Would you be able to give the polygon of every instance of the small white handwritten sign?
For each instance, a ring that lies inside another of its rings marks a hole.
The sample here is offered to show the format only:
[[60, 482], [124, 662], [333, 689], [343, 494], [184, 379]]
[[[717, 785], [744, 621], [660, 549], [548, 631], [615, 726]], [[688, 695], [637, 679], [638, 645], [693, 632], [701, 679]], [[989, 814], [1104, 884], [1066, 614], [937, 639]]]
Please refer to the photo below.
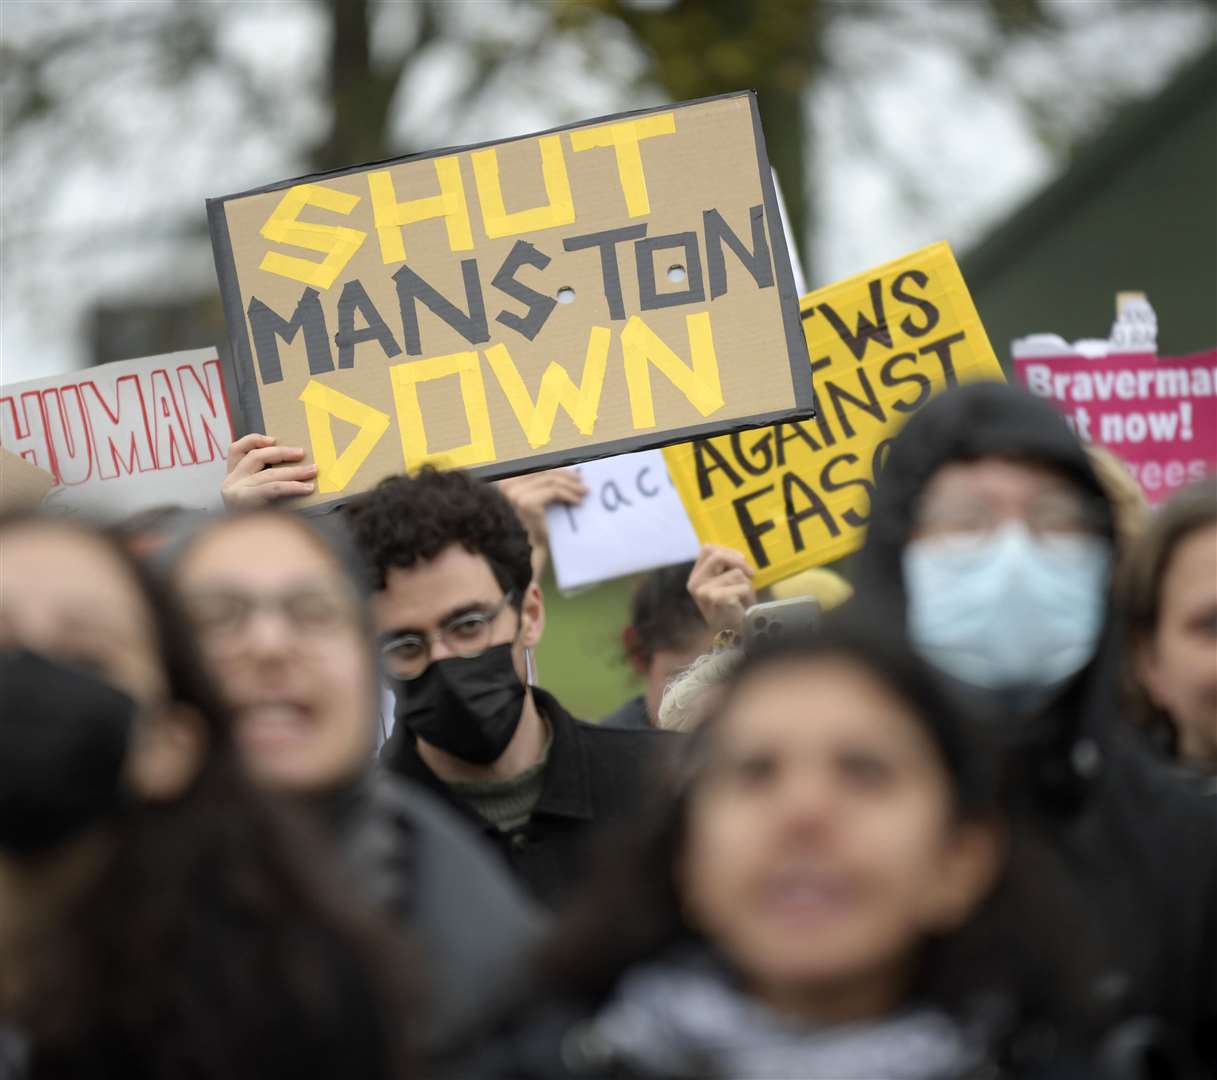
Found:
[[590, 493], [578, 508], [554, 504], [547, 511], [551, 555], [559, 588], [565, 591], [696, 558], [700, 545], [669, 475], [661, 451], [650, 450], [583, 463], [577, 468]]

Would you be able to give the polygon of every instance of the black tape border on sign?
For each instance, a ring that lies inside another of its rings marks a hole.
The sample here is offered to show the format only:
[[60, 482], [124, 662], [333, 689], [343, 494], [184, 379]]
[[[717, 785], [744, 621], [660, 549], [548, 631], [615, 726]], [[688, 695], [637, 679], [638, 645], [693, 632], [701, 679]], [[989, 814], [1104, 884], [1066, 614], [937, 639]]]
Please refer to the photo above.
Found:
[[222, 376], [226, 392], [233, 407], [233, 414], [230, 418], [237, 439], [251, 432], [265, 433], [264, 418], [249, 343], [234, 256], [224, 206], [225, 199], [208, 199], [206, 205], [214, 258], [227, 332], [227, 347], [220, 350]]
[[[791, 409], [734, 419], [728, 425], [714, 422], [598, 443], [592, 449], [576, 448], [470, 468], [466, 471], [489, 481], [623, 454], [815, 417], [817, 409], [799, 304], [777, 204], [776, 194], [754, 90], [745, 90], [607, 115], [519, 136], [433, 150], [283, 180], [229, 195], [205, 200], [214, 257], [228, 335], [228, 348], [219, 350], [225, 387], [235, 407], [233, 425], [237, 438], [254, 431], [266, 432], [231, 240], [224, 207], [228, 201], [367, 171], [382, 166], [434, 159], [520, 141], [745, 96], [749, 99], [759, 174], [786, 340], [795, 404]], [[361, 491], [301, 509], [307, 514], [333, 511], [360, 495]]]

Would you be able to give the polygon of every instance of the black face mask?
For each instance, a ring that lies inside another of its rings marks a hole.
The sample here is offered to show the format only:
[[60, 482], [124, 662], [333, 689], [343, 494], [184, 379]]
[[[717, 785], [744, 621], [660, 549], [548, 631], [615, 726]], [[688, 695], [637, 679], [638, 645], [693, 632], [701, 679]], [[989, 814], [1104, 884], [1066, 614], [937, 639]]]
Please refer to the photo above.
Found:
[[23, 649], [1, 649], [0, 654], [0, 850], [15, 856], [32, 856], [52, 850], [114, 811], [122, 798], [121, 778], [137, 706], [132, 698], [96, 676]]
[[415, 735], [434, 746], [468, 762], [483, 765], [492, 763], [504, 752], [519, 725], [526, 691], [515, 670], [511, 642], [491, 647], [479, 656], [471, 658], [452, 657], [433, 662], [420, 677], [412, 680], [394, 680], [397, 699], [394, 717]]

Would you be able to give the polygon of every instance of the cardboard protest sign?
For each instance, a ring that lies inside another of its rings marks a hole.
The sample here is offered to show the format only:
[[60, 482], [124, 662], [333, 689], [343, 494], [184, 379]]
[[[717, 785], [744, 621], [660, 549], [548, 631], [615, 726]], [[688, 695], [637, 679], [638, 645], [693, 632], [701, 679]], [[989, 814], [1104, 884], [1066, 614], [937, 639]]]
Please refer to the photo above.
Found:
[[36, 506], [41, 502], [54, 485], [54, 479], [51, 474], [20, 457], [0, 447], [0, 509], [5, 510]]
[[385, 476], [428, 464], [470, 468], [487, 477], [510, 475], [811, 413], [813, 397], [798, 324], [797, 302], [753, 94], [733, 95], [597, 120], [532, 136], [412, 157], [290, 181], [207, 203], [231, 347], [241, 430], [265, 430], [284, 444], [304, 446], [319, 468], [317, 492], [300, 505], [335, 502], [367, 488]]
[[696, 558], [700, 545], [659, 450], [651, 450], [585, 463], [577, 468], [590, 493], [577, 508], [555, 503], [546, 510], [550, 550], [559, 589], [569, 590]]
[[47, 508], [68, 511], [86, 511], [104, 517], [120, 517], [153, 505], [170, 504], [202, 508], [218, 507], [232, 430], [228, 415], [220, 362], [214, 350], [204, 349], [111, 363], [77, 372], [0, 387], [0, 447], [49, 475], [53, 486], [45, 500]]
[[961, 382], [1004, 378], [948, 244], [940, 243], [802, 297], [801, 314], [818, 403], [817, 418], [666, 448], [664, 457], [700, 540], [741, 550], [758, 569], [753, 581], [758, 589], [806, 568], [834, 560], [860, 547], [869, 515], [870, 499], [890, 438], [901, 423], [940, 390]]
[[1217, 468], [1217, 349], [1179, 357], [1157, 356], [1156, 323], [1152, 310], [1142, 294], [1123, 294], [1110, 339], [1068, 343], [1055, 335], [1034, 335], [1013, 342], [1016, 377], [1034, 394], [1056, 402], [1081, 440], [1106, 446], [1124, 462], [1152, 504], [1163, 500]]

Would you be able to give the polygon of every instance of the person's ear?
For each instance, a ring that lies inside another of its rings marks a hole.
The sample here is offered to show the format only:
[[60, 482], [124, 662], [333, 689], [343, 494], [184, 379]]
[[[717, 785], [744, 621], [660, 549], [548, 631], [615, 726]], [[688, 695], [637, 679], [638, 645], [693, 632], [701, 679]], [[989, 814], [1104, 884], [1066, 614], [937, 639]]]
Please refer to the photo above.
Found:
[[622, 631], [622, 639], [623, 649], [632, 671], [637, 675], [642, 676], [647, 675], [648, 666], [641, 653], [639, 638], [637, 628], [630, 624]]
[[533, 581], [525, 592], [521, 610], [521, 642], [526, 648], [533, 649], [541, 642], [545, 624], [545, 614], [543, 596], [540, 586]]
[[200, 772], [207, 749], [207, 736], [202, 716], [192, 707], [175, 703], [158, 710], [155, 714], [138, 722], [126, 764], [126, 777], [128, 785], [135, 794], [146, 801], [170, 801], [181, 796]]
[[1006, 854], [1006, 841], [1003, 829], [995, 822], [977, 822], [956, 826], [945, 842], [921, 912], [921, 925], [929, 932], [949, 932], [965, 922], [990, 892], [999, 875]]

